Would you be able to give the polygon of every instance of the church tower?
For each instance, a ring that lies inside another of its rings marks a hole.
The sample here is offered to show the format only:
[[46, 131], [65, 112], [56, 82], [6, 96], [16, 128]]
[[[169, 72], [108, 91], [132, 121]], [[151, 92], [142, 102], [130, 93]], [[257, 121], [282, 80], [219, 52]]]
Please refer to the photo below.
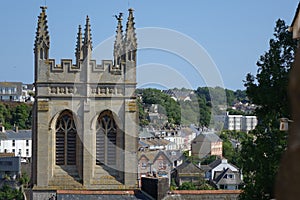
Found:
[[34, 46], [34, 62], [35, 76], [34, 81], [36, 92], [33, 114], [33, 155], [32, 172], [33, 194], [43, 190], [48, 191], [63, 189], [90, 189], [94, 190], [109, 189], [128, 189], [137, 187], [137, 150], [138, 122], [135, 93], [136, 85], [136, 61], [137, 41], [134, 24], [133, 9], [129, 9], [129, 14], [127, 22], [125, 35], [123, 35], [122, 20], [122, 13], [117, 17], [117, 27], [113, 55], [113, 60], [103, 60], [99, 63], [92, 57], [92, 37], [90, 20], [87, 15], [84, 30], [79, 25], [75, 50], [75, 62], [70, 59], [61, 59], [59, 63], [49, 57], [50, 41], [47, 23], [46, 7], [41, 7], [42, 10], [38, 18], [37, 29]]

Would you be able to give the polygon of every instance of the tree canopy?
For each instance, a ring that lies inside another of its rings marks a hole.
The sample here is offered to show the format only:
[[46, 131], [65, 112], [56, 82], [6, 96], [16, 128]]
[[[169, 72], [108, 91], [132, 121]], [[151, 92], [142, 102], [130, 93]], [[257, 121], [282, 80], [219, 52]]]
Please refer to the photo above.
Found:
[[6, 129], [12, 129], [14, 125], [18, 126], [21, 129], [29, 129], [31, 128], [32, 114], [32, 105], [30, 104], [15, 102], [0, 102], [0, 122], [4, 125]]
[[211, 114], [224, 114], [226, 106], [230, 106], [239, 101], [245, 101], [246, 97], [246, 92], [240, 90], [234, 91], [227, 89], [219, 87], [211, 88], [213, 87], [198, 87], [197, 90], [185, 89], [187, 88], [178, 89], [176, 88], [168, 90], [171, 94], [178, 93], [183, 93], [188, 94], [189, 97], [188, 100], [184, 99], [177, 98], [177, 101], [163, 91], [156, 89], [151, 88], [143, 89], [137, 89], [136, 93], [141, 98], [138, 98], [137, 102], [139, 110], [139, 115], [140, 125], [143, 126], [149, 125], [149, 114], [146, 110], [153, 104], [158, 104], [158, 113], [165, 114], [168, 118], [168, 122], [172, 124], [182, 125], [186, 125], [195, 124], [199, 126], [203, 126], [208, 127], [211, 121]]
[[283, 20], [279, 19], [276, 23], [273, 37], [269, 43], [269, 50], [264, 53], [259, 59], [257, 63], [258, 70], [256, 75], [247, 74], [245, 83], [247, 95], [250, 101], [258, 106], [255, 113], [259, 121], [257, 126], [253, 132], [254, 138], [248, 138], [242, 145], [241, 156], [241, 160], [244, 176], [245, 187], [242, 194], [240, 195], [240, 199], [270, 199], [274, 198], [274, 187], [276, 174], [279, 166], [280, 158], [287, 145], [286, 137], [286, 133], [279, 131], [279, 118], [284, 117], [290, 117], [287, 89], [289, 72], [294, 58], [294, 53], [297, 43], [292, 38], [291, 33], [287, 31], [288, 27]]

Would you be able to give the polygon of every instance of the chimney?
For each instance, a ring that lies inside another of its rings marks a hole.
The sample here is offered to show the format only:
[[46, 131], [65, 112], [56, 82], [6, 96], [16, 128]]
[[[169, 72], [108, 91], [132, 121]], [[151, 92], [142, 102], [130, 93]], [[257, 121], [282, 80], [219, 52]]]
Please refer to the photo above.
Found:
[[14, 130], [17, 134], [18, 132], [18, 127], [15, 123], [13, 129], [13, 132]]
[[14, 126], [14, 130], [17, 134], [18, 132], [18, 126]]
[[5, 128], [3, 124], [1, 122], [0, 124], [0, 132], [5, 132]]

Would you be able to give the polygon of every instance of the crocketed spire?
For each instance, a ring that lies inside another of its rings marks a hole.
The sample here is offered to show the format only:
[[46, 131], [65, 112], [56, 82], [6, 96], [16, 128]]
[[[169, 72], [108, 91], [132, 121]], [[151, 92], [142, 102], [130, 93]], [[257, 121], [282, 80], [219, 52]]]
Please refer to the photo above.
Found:
[[77, 65], [79, 64], [79, 60], [83, 59], [83, 53], [82, 49], [83, 45], [83, 40], [82, 36], [81, 25], [79, 25], [78, 29], [77, 40], [75, 52], [76, 64]]
[[126, 53], [128, 54], [127, 59], [130, 60], [134, 61], [136, 58], [137, 41], [134, 24], [135, 24], [134, 20], [133, 11], [134, 11], [131, 7], [129, 10], [129, 14], [127, 23], [126, 28], [125, 43]]
[[124, 43], [123, 32], [122, 19], [123, 13], [119, 13], [119, 16], [115, 15], [116, 18], [118, 22], [116, 33], [116, 37], [114, 45], [114, 64], [117, 66], [121, 65], [122, 57], [124, 57]]
[[83, 56], [84, 60], [88, 55], [89, 57], [92, 51], [92, 42], [91, 31], [91, 27], [88, 15], [86, 18], [85, 33], [84, 33], [83, 50]]
[[38, 19], [37, 28], [34, 46], [34, 52], [35, 54], [39, 54], [40, 59], [46, 59], [49, 57], [50, 39], [49, 33], [48, 31], [47, 18], [46, 11], [47, 7], [43, 6], [41, 6], [42, 11], [39, 16]]

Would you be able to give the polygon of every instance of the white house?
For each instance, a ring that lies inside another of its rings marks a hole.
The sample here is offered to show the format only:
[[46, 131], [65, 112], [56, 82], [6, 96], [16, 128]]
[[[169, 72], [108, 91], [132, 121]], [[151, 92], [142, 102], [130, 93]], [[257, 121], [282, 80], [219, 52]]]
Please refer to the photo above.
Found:
[[216, 185], [218, 189], [224, 189], [233, 190], [240, 189], [241, 184], [243, 180], [243, 177], [239, 169], [235, 166], [229, 163], [228, 163], [227, 159], [222, 158], [224, 159], [218, 159], [213, 162], [209, 165], [209, 171], [206, 172], [206, 178], [209, 178], [210, 181]]
[[0, 82], [0, 100], [3, 101], [14, 101], [21, 102], [34, 101], [33, 95], [32, 95], [34, 92], [34, 88], [32, 84], [24, 84], [21, 82]]
[[32, 131], [30, 130], [5, 130], [2, 125], [0, 132], [0, 152], [3, 153], [14, 153], [15, 155], [16, 156], [20, 156], [22, 159], [27, 160], [25, 159], [30, 159], [32, 155]]

